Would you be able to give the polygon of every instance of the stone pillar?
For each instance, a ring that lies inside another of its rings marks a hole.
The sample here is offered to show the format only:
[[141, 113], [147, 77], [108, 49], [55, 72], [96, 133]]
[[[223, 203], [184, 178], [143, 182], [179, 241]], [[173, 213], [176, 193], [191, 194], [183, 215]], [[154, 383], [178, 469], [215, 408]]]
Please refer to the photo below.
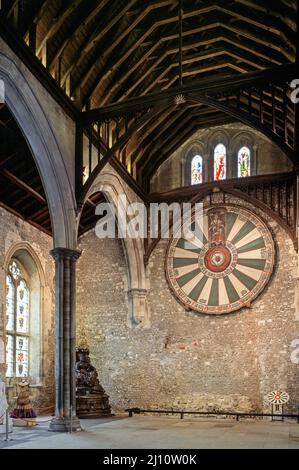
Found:
[[205, 183], [213, 181], [213, 176], [211, 168], [211, 159], [209, 153], [205, 153], [207, 154], [203, 154], [203, 183]]
[[63, 248], [56, 248], [50, 252], [55, 261], [55, 294], [56, 298], [55, 309], [55, 415], [50, 424], [50, 430], [64, 432], [69, 431], [72, 427], [72, 431], [81, 429], [79, 420], [76, 415], [75, 373], [76, 352], [75, 351], [75, 335], [76, 331], [75, 318], [76, 270], [76, 262], [81, 253], [74, 250]]
[[[295, 320], [299, 322], [299, 247], [298, 245], [297, 263], [297, 267], [295, 279], [296, 284], [295, 285]], [[295, 208], [296, 206], [295, 220], [297, 235], [297, 242], [299, 245], [299, 168], [295, 168], [296, 174], [296, 184], [297, 186], [296, 191], [296, 195], [297, 199], [294, 203]]]
[[253, 176], [257, 175], [258, 165], [258, 160], [257, 145], [253, 145], [252, 147], [253, 151], [251, 172], [251, 176]]
[[234, 152], [228, 148], [226, 150], [226, 179], [229, 179], [237, 177], [237, 165], [234, 156]]

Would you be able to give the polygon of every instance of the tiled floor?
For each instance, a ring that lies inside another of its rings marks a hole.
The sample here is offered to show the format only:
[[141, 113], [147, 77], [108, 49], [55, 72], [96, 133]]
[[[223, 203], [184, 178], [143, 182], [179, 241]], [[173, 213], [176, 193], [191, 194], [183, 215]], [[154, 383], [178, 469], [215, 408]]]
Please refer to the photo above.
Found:
[[249, 421], [245, 420], [238, 422], [226, 419], [202, 419], [190, 418], [182, 420], [173, 417], [135, 416], [131, 419], [126, 416], [99, 420], [81, 420], [84, 431], [70, 434], [49, 432], [47, 421], [33, 428], [14, 428], [14, 432], [10, 436], [13, 440], [6, 442], [2, 441], [4, 436], [0, 436], [0, 448], [17, 449], [56, 449], [60, 448], [93, 449], [204, 449], [227, 448], [234, 449], [241, 448], [272, 449], [276, 448], [281, 449], [299, 449], [299, 424], [292, 422]]

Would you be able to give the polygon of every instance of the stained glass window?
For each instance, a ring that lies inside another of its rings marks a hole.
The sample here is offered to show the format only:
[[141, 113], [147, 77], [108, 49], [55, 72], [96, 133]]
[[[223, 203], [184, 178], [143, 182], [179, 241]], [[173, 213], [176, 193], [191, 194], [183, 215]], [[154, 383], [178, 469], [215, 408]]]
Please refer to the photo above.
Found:
[[239, 151], [238, 154], [238, 177], [245, 177], [250, 176], [250, 151], [248, 147], [243, 146]]
[[28, 325], [29, 317], [29, 307], [28, 290], [26, 282], [23, 280], [21, 280], [17, 288], [17, 314], [16, 331], [19, 333], [28, 333], [29, 331]]
[[224, 180], [226, 177], [226, 147], [222, 144], [220, 143], [215, 147], [214, 152], [214, 180], [218, 181], [220, 180]]
[[16, 339], [15, 361], [16, 363], [16, 377], [24, 377], [28, 375], [28, 338], [21, 336], [17, 336]]
[[6, 281], [6, 330], [9, 331], [14, 331], [14, 325], [15, 295], [15, 289], [13, 281], [11, 276], [7, 274]]
[[192, 185], [197, 184], [199, 184], [203, 182], [203, 160], [201, 156], [197, 155], [193, 157], [191, 164], [191, 183]]
[[9, 377], [13, 377], [14, 373], [14, 339], [12, 335], [7, 335], [6, 338], [6, 361], [7, 367], [6, 376]]
[[7, 366], [6, 377], [24, 377], [28, 376], [29, 336], [30, 302], [30, 292], [27, 283], [24, 278], [25, 273], [22, 267], [13, 259], [9, 266], [6, 278], [6, 340], [6, 362]]

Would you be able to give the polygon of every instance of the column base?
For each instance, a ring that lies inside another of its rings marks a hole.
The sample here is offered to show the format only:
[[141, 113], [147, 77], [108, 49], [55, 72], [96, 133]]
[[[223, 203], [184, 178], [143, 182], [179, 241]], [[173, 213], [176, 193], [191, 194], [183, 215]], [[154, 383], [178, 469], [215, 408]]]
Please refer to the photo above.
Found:
[[51, 420], [49, 427], [49, 431], [58, 432], [72, 432], [81, 431], [82, 429], [80, 423], [80, 421], [77, 416], [76, 416], [71, 419], [69, 418], [56, 418], [56, 417]]

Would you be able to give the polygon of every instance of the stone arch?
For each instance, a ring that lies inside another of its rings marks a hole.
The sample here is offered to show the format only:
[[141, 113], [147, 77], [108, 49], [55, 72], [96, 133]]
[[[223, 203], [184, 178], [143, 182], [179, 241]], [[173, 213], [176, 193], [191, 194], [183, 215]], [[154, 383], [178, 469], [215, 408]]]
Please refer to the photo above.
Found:
[[208, 173], [209, 171], [207, 166], [208, 162], [207, 161], [205, 148], [201, 141], [193, 140], [189, 145], [185, 147], [183, 152], [182, 159], [182, 186], [190, 186], [191, 165], [193, 157], [197, 154], [201, 156], [203, 160], [203, 182], [208, 182]]
[[17, 252], [22, 250], [28, 252], [36, 266], [40, 280], [41, 286], [44, 287], [45, 285], [45, 276], [43, 268], [40, 260], [37, 254], [30, 244], [26, 242], [20, 242], [18, 243], [14, 243], [9, 249], [6, 254], [3, 268], [4, 268], [5, 273], [7, 271], [10, 261]]
[[208, 137], [207, 142], [207, 152], [209, 156], [210, 168], [209, 167], [210, 177], [210, 181], [214, 181], [214, 153], [215, 147], [219, 144], [223, 144], [226, 149], [226, 178], [230, 178], [230, 161], [228, 152], [229, 150], [229, 144], [230, 140], [228, 130], [220, 129], [216, 129], [211, 132]]
[[219, 129], [214, 130], [211, 131], [207, 139], [207, 149], [210, 155], [214, 157], [214, 149], [217, 144], [221, 143], [223, 144], [229, 149], [230, 136], [228, 131], [224, 129]]
[[254, 176], [256, 173], [256, 151], [257, 147], [254, 142], [254, 137], [253, 133], [246, 131], [241, 131], [234, 134], [231, 139], [230, 146], [230, 154], [232, 159], [231, 172], [232, 177], [238, 177], [237, 168], [237, 163], [238, 153], [241, 147], [245, 146], [249, 149], [250, 153], [251, 160], [250, 164], [251, 176]]
[[[127, 265], [128, 277], [128, 293], [129, 315], [129, 323], [133, 326], [139, 325], [143, 327], [149, 327], [150, 318], [147, 299], [148, 289], [149, 289], [147, 272], [144, 263], [144, 243], [142, 239], [138, 238], [136, 239], [127, 237], [122, 239], [122, 243]], [[100, 191], [103, 193], [109, 203], [116, 209], [119, 195], [125, 195], [128, 204], [137, 202], [141, 202], [133, 192], [125, 184], [119, 176], [108, 164], [102, 171], [95, 181], [87, 194], [87, 198], [95, 192]]]
[[254, 134], [245, 130], [241, 130], [233, 134], [231, 138], [230, 146], [230, 150], [233, 152], [238, 152], [236, 151], [240, 148], [239, 147], [244, 145], [248, 147], [252, 147], [254, 144], [255, 139], [254, 138]]
[[60, 149], [55, 135], [44, 110], [23, 72], [13, 60], [4, 53], [0, 53], [0, 79], [4, 81], [5, 93], [5, 101], [17, 122], [30, 148], [41, 178], [47, 199], [52, 223], [54, 246], [58, 247], [75, 248], [76, 244], [75, 217], [75, 199]]

